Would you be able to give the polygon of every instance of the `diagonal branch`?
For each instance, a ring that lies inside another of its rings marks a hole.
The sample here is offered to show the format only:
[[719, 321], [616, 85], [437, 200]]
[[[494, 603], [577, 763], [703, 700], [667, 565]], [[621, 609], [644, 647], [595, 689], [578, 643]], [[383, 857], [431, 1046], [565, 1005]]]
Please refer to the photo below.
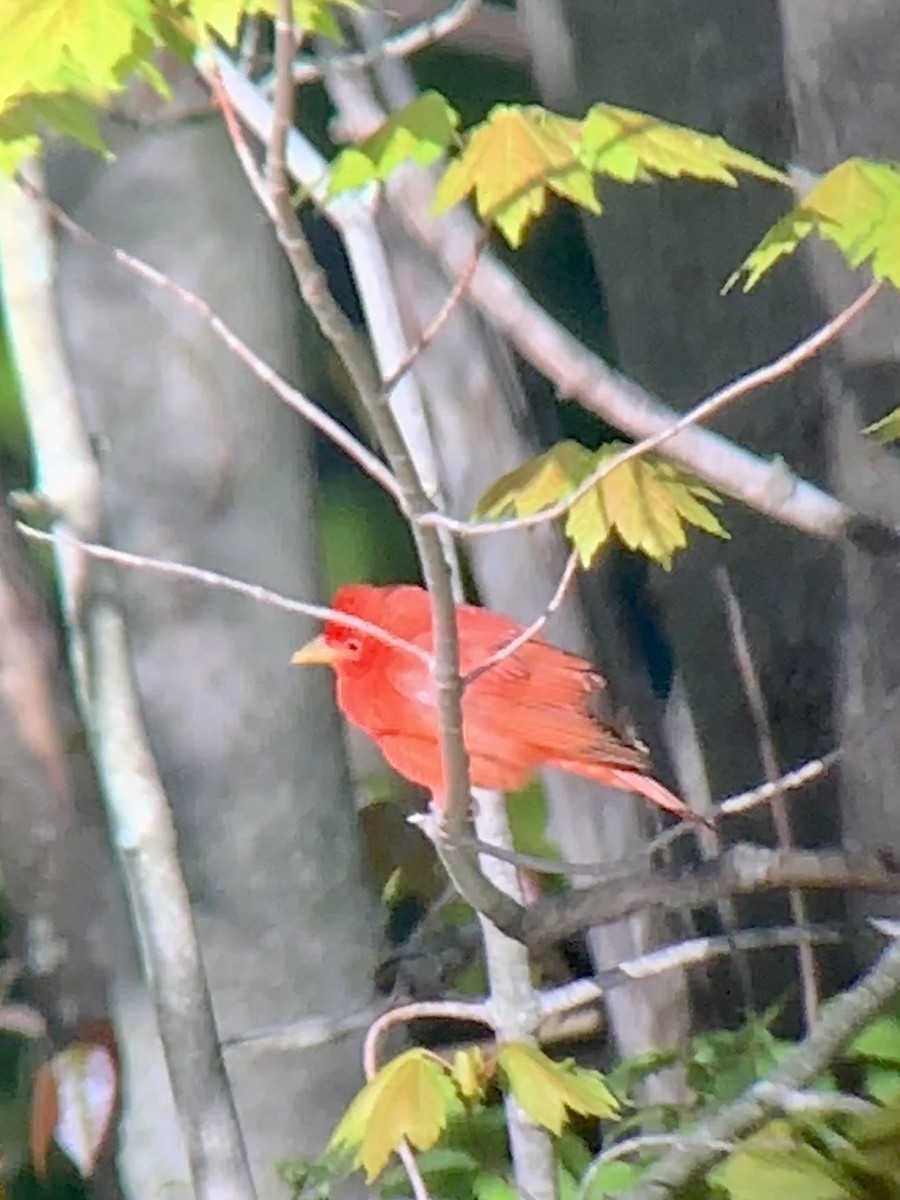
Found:
[[361, 70], [373, 65], [385, 58], [406, 58], [431, 46], [453, 34], [473, 18], [481, 5], [482, 0], [456, 0], [446, 10], [413, 25], [366, 51], [331, 57], [326, 68], [314, 57], [302, 57], [294, 60], [292, 68], [294, 84], [301, 85], [322, 81], [327, 71], [335, 68], [343, 70]]
[[45, 532], [18, 521], [17, 528], [26, 538], [64, 548], [68, 544], [83, 555], [129, 569], [145, 570], [196, 583], [206, 587], [230, 592], [279, 610], [320, 620], [334, 622], [368, 635], [385, 644], [409, 654], [430, 666], [431, 656], [419, 646], [396, 636], [379, 626], [352, 615], [329, 607], [292, 599], [270, 589], [199, 567], [127, 552], [103, 545], [82, 541], [66, 533]]
[[739, 1099], [696, 1128], [681, 1145], [671, 1150], [636, 1187], [622, 1195], [621, 1200], [669, 1200], [683, 1188], [726, 1156], [732, 1143], [760, 1128], [779, 1107], [778, 1098], [785, 1092], [796, 1092], [808, 1088], [854, 1035], [885, 1007], [900, 991], [900, 941], [894, 941], [871, 971], [851, 989], [830, 1002], [806, 1038], [787, 1054], [781, 1064], [769, 1078], [754, 1085]]
[[534, 514], [497, 521], [475, 522], [458, 521], [437, 513], [423, 519], [423, 523], [438, 524], [465, 536], [472, 536], [526, 529], [567, 515], [578, 502], [620, 466], [658, 448], [685, 430], [708, 420], [736, 401], [786, 376], [820, 352], [825, 346], [838, 337], [857, 316], [866, 308], [881, 290], [881, 282], [874, 281], [842, 311], [776, 359], [739, 377], [701, 401], [666, 427], [634, 444], [602, 463], [562, 500]]
[[857, 890], [886, 895], [900, 894], [900, 866], [888, 855], [865, 851], [781, 851], [740, 844], [678, 879], [649, 869], [615, 877], [583, 889], [544, 898], [526, 912], [522, 934], [529, 945], [536, 951], [595, 924], [621, 919], [650, 906], [672, 911], [709, 906], [731, 896], [794, 888], [813, 890]]

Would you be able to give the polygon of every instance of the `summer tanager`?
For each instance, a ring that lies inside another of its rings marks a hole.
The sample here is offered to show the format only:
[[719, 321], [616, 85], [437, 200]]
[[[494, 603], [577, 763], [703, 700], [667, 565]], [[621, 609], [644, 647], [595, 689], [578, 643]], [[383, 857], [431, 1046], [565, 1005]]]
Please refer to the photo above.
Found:
[[[471, 780], [476, 787], [507, 792], [520, 789], [541, 766], [571, 772], [615, 788], [639, 794], [660, 807], [684, 818], [701, 819], [681, 800], [649, 775], [650, 759], [645, 747], [615, 725], [604, 678], [585, 660], [534, 638], [465, 685], [462, 704], [464, 741], [469, 756]], [[370, 735], [397, 772], [431, 791], [436, 807], [443, 808], [445, 796], [435, 688], [428, 666], [420, 657], [331, 619], [321, 634], [293, 656], [293, 664], [327, 664], [336, 672], [338, 705], [347, 719]], [[378, 587], [348, 584], [337, 591], [331, 607], [360, 619], [429, 653], [433, 650], [432, 609], [429, 593], [417, 586]], [[522, 626], [490, 610], [465, 604], [456, 606], [461, 673], [465, 678], [522, 631]]]

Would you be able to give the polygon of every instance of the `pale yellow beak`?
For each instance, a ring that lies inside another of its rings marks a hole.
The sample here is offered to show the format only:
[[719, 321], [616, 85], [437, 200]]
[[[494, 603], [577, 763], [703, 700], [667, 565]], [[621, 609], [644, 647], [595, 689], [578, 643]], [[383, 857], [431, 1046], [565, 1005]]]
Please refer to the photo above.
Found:
[[312, 640], [294, 654], [291, 659], [291, 664], [304, 666], [315, 665], [334, 665], [341, 657], [340, 649], [329, 646], [326, 642], [324, 636], [320, 635]]

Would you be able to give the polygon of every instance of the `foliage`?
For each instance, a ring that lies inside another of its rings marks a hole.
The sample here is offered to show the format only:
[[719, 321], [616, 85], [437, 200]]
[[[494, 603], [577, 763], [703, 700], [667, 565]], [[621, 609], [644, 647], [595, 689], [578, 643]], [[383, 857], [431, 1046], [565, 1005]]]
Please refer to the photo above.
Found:
[[867, 427], [864, 432], [873, 436], [883, 445], [891, 445], [900, 440], [900, 407], [894, 409], [881, 419]]
[[[584, 566], [591, 566], [613, 531], [629, 549], [640, 551], [669, 570], [674, 552], [687, 546], [686, 527], [693, 526], [724, 539], [730, 536], [707, 505], [720, 502], [718, 496], [692, 476], [668, 461], [646, 454], [616, 466], [573, 504], [566, 516], [565, 531], [575, 547]], [[530, 516], [567, 499], [601, 465], [612, 462], [627, 446], [614, 441], [593, 452], [573, 441], [564, 441], [498, 479], [478, 502], [477, 516], [495, 518], [512, 511], [516, 516]]]
[[510, 1041], [499, 1046], [495, 1055], [486, 1056], [478, 1049], [456, 1052], [451, 1064], [426, 1049], [408, 1050], [385, 1065], [354, 1099], [333, 1135], [328, 1150], [354, 1152], [353, 1166], [364, 1168], [369, 1182], [381, 1174], [391, 1154], [405, 1141], [423, 1152], [432, 1150], [453, 1120], [480, 1106], [488, 1087], [495, 1079], [504, 1084], [532, 1119], [559, 1137], [568, 1121], [567, 1111], [615, 1119], [620, 1105], [597, 1072], [580, 1068], [573, 1061], [555, 1062], [536, 1047]]
[[726, 291], [744, 275], [743, 291], [748, 291], [781, 259], [791, 254], [813, 231], [837, 247], [852, 268], [868, 263], [875, 278], [900, 286], [900, 167], [854, 158], [840, 164], [822, 178], [801, 203], [774, 225], [726, 283]]
[[[512, 247], [519, 246], [532, 219], [544, 212], [550, 191], [598, 215], [603, 209], [595, 190], [595, 174], [626, 184], [650, 181], [655, 175], [673, 178], [683, 176], [737, 187], [736, 170], [784, 184], [783, 174], [718, 138], [666, 123], [645, 114], [603, 104], [593, 106], [582, 121], [562, 116], [537, 105], [495, 105], [485, 120], [463, 134], [460, 153], [447, 167], [436, 189], [435, 212], [443, 212], [473, 193], [479, 217], [496, 226]], [[451, 146], [459, 117], [437, 93], [428, 93], [393, 115], [376, 133], [338, 156], [331, 173], [330, 190], [332, 195], [378, 180], [383, 181], [402, 161], [431, 162]]]

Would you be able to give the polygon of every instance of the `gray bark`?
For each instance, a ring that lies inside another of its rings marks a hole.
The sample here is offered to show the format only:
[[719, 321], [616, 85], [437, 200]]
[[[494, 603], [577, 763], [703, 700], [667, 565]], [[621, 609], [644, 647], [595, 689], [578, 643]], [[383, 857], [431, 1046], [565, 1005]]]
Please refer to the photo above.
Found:
[[[368, 1005], [378, 932], [360, 863], [353, 806], [336, 714], [322, 674], [289, 670], [290, 652], [313, 631], [281, 614], [148, 574], [123, 579], [136, 673], [152, 743], [172, 804], [220, 1033], [227, 1037], [313, 1015], [339, 1015]], [[305, 598], [318, 595], [314, 473], [309, 432], [230, 356], [180, 303], [130, 275], [92, 247], [66, 241], [60, 247], [59, 291], [61, 315], [76, 385], [100, 452], [111, 539], [122, 548], [207, 566]], [[140, 256], [204, 297], [266, 359], [289, 376], [309, 371], [315, 344], [265, 218], [245, 184], [219, 121], [209, 118], [116, 137], [117, 161], [108, 167], [76, 155], [59, 158], [53, 173], [54, 193], [91, 232]], [[317, 1154], [360, 1081], [358, 1044], [354, 1039], [304, 1052], [229, 1050], [229, 1069], [261, 1196], [281, 1194], [273, 1172], [278, 1159]], [[153, 1035], [153, 1017], [138, 979], [118, 980], [119, 1030], [133, 1074], [123, 1126], [122, 1157], [126, 1178], [135, 1196], [186, 1184], [179, 1138], [164, 1120], [166, 1085]], [[183, 82], [180, 100], [194, 104], [204, 95]]]
[[[784, 196], [772, 187], [743, 180], [738, 191], [688, 183], [626, 188], [600, 184], [606, 212], [586, 222], [587, 237], [604, 290], [619, 367], [651, 391], [683, 409], [743, 371], [773, 358], [816, 324], [818, 309], [799, 264], [783, 267], [752, 294], [720, 297], [719, 288], [752, 244], [784, 209]], [[837, 556], [828, 549], [730, 506], [723, 514], [732, 542], [694, 536], [669, 576], [654, 567], [648, 573], [648, 600], [660, 610], [699, 736], [706, 773], [714, 795], [738, 791], [762, 778], [759, 750], [736, 670], [719, 594], [712, 584], [713, 567], [727, 565], [744, 611], [765, 694], [771, 704], [780, 761], [792, 764], [831, 748], [835, 626], [839, 616]], [[521, 0], [539, 83], [550, 104], [580, 113], [599, 100], [622, 104], [716, 133], [777, 163], [789, 157], [791, 135], [777, 7], [769, 1], [735, 7], [694, 0], [672, 7], [644, 0], [629, 5], [568, 0], [546, 6], [534, 0]], [[820, 388], [815, 370], [805, 371], [732, 407], [716, 421], [715, 428], [764, 455], [781, 455], [805, 477], [821, 481], [827, 470]], [[557, 13], [556, 38], [534, 36], [548, 19], [546, 8]]]
[[[900, 10], [889, 0], [863, 0], [841, 9], [816, 0], [784, 0], [781, 6], [785, 37], [785, 57], [797, 134], [796, 161], [803, 172], [823, 173], [850, 155], [894, 161], [900, 156], [900, 99], [896, 84], [897, 57], [900, 52]], [[900, 680], [900, 608], [897, 603], [897, 565], [894, 557], [876, 558], [849, 544], [842, 554], [848, 612], [840, 659], [839, 714], [844, 755], [841, 777], [842, 816], [850, 843], [875, 846], [900, 842], [900, 809], [895, 785], [900, 771], [900, 742], [895, 711]], [[862, 428], [896, 406], [900, 369], [900, 304], [893, 289], [864, 320], [850, 328], [841, 339], [840, 352], [831, 356], [824, 381], [833, 485], [839, 496], [864, 513], [878, 514], [896, 525], [900, 520], [900, 461], [895, 448], [883, 449], [861, 433]], [[810, 247], [810, 260], [823, 305], [829, 313], [838, 311], [859, 287], [859, 279], [841, 266], [838, 256], [822, 247]]]

